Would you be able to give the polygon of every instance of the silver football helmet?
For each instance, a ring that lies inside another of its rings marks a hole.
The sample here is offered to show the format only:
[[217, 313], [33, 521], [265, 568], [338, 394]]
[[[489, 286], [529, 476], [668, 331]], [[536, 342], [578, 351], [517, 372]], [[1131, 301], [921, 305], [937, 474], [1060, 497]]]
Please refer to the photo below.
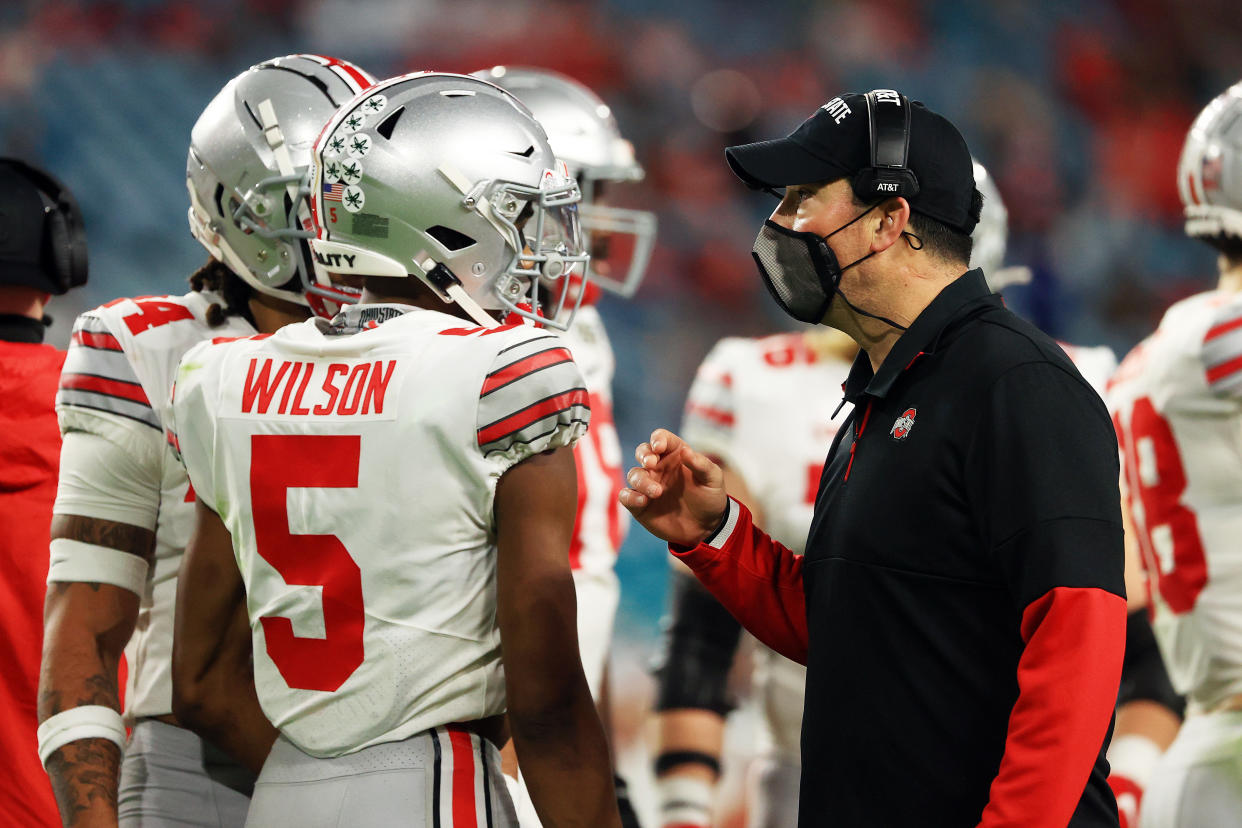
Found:
[[[553, 328], [567, 329], [583, 292], [567, 307], [572, 276], [585, 274], [589, 257], [583, 249], [578, 224], [579, 187], [552, 153], [543, 129], [516, 97], [472, 76], [423, 72], [386, 80], [352, 99], [332, 117], [315, 144], [312, 211], [317, 234], [310, 243], [319, 266], [336, 273], [403, 278], [414, 274], [444, 301], [456, 303], [482, 326], [497, 324], [487, 311], [505, 310]], [[539, 283], [560, 287], [548, 306], [541, 307]]]
[[357, 302], [357, 292], [333, 285], [324, 271], [315, 269], [305, 241], [312, 236], [308, 201], [311, 146], [324, 125], [340, 105], [375, 82], [371, 76], [352, 64], [333, 58], [304, 54], [273, 59], [255, 66], [233, 78], [209, 104], [193, 127], [187, 162], [187, 185], [190, 197], [189, 222], [193, 237], [255, 290], [311, 307], [318, 315], [331, 317], [342, 303]]
[[1192, 237], [1229, 236], [1242, 239], [1242, 82], [1234, 85], [1209, 103], [1192, 124], [1180, 156], [1178, 171], [1178, 188], [1185, 211], [1185, 232]]
[[1031, 271], [1024, 267], [1003, 267], [1007, 244], [1008, 226], [1008, 213], [994, 180], [983, 165], [976, 160], [973, 165], [976, 186], [984, 198], [980, 217], [972, 234], [972, 250], [969, 267], [982, 269], [989, 288], [996, 293], [1008, 285], [1028, 283], [1031, 279]]
[[[610, 108], [591, 89], [559, 73], [535, 68], [498, 66], [472, 74], [506, 89], [525, 104], [547, 132], [552, 149], [579, 183], [583, 196], [580, 212], [582, 228], [591, 256], [591, 282], [627, 298], [635, 294], [654, 251], [657, 223], [653, 212], [606, 206], [598, 202], [600, 182], [638, 182], [645, 174], [636, 160], [632, 144], [623, 138]], [[616, 247], [632, 246], [624, 273], [613, 273], [609, 253], [618, 254]], [[628, 237], [628, 243], [612, 237]]]

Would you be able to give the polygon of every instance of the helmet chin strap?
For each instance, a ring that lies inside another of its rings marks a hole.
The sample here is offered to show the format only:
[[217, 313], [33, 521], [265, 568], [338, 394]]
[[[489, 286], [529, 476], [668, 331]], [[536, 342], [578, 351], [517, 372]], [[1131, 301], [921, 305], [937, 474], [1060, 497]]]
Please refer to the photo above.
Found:
[[451, 285], [446, 290], [447, 295], [476, 322], [485, 328], [495, 328], [500, 326], [499, 322], [472, 299], [460, 285]]
[[[473, 321], [486, 328], [495, 328], [500, 326], [499, 322], [473, 299], [457, 281], [439, 288], [424, 277], [423, 282], [435, 292], [445, 303], [455, 303], [466, 312]], [[415, 257], [415, 263], [425, 274], [431, 274], [437, 267], [437, 262], [424, 252]]]

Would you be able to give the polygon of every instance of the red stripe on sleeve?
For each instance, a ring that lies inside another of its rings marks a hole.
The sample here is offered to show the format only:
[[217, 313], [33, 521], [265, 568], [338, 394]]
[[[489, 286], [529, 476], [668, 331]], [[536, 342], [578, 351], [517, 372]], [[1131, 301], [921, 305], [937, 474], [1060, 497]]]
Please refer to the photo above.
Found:
[[60, 389], [75, 390], [93, 392], [128, 400], [149, 406], [150, 404], [140, 385], [83, 374], [63, 374], [60, 381]]
[[1208, 383], [1214, 383], [1242, 369], [1242, 355], [1228, 361], [1212, 367], [1207, 370], [1206, 375]]
[[452, 747], [452, 811], [454, 828], [478, 828], [474, 778], [475, 772], [474, 753], [469, 732], [449, 727], [447, 731]]
[[106, 333], [97, 333], [86, 331], [75, 331], [71, 337], [71, 342], [88, 348], [121, 352], [122, 348], [119, 342], [113, 335]]
[[670, 552], [689, 566], [699, 580], [743, 626], [764, 644], [797, 663], [805, 664], [807, 659], [808, 633], [802, 571], [803, 559], [755, 527], [748, 508], [733, 500], [730, 506], [741, 510], [737, 523], [727, 542], [719, 549], [703, 544], [690, 549], [670, 546]]
[[[584, 530], [583, 519], [587, 504], [588, 484], [585, 472], [585, 460], [583, 455], [590, 440], [577, 443], [574, 447], [574, 455], [577, 491], [577, 500], [574, 526], [569, 549], [569, 562], [572, 570], [580, 570], [583, 545], [582, 534]], [[596, 430], [592, 429], [589, 433], [594, 434]]]
[[552, 348], [532, 355], [517, 361], [488, 375], [482, 388], [481, 395], [486, 394], [538, 370], [559, 364], [572, 361], [572, 357], [566, 348]]
[[1026, 646], [1017, 668], [1019, 695], [1011, 713], [1005, 751], [978, 828], [1065, 828], [1077, 807], [1107, 733], [1117, 697], [1124, 650], [1126, 622], [1126, 600], [1100, 588], [1056, 587], [1031, 603], [1023, 613], [1020, 631]]
[[478, 441], [481, 446], [519, 431], [541, 420], [577, 405], [589, 407], [589, 399], [586, 391], [582, 389], [575, 389], [555, 396], [517, 412], [478, 431]]
[[1238, 317], [1210, 328], [1204, 338], [1205, 343], [1206, 342], [1224, 335], [1238, 328], [1242, 327], [1242, 317]]
[[693, 416], [698, 416], [711, 421], [719, 425], [729, 427], [733, 426], [735, 422], [735, 418], [734, 413], [706, 405], [692, 402], [687, 405], [687, 413]]

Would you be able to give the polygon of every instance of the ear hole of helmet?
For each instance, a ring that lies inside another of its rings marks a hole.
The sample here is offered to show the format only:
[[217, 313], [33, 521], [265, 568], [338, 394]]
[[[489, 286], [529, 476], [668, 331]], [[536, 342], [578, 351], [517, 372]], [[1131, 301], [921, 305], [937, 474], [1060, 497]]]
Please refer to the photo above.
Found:
[[441, 225], [437, 225], [426, 229], [426, 234], [435, 240], [450, 252], [455, 252], [469, 247], [475, 244], [476, 240], [454, 229]]
[[226, 215], [223, 204], [224, 185], [221, 183], [216, 186], [213, 198], [213, 202], [217, 209], [218, 216], [223, 219]]
[[405, 107], [400, 107], [387, 116], [376, 128], [376, 132], [386, 139], [391, 140], [392, 133], [405, 111]]

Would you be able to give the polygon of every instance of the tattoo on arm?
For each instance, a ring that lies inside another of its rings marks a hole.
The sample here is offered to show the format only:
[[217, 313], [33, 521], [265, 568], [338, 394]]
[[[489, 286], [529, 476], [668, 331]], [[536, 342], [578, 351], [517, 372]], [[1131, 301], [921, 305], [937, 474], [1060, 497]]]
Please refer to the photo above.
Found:
[[[48, 758], [46, 769], [65, 826], [77, 825], [80, 815], [100, 807], [113, 814], [117, 806], [119, 771], [121, 752], [110, 740], [94, 738], [74, 741], [61, 747]], [[119, 709], [116, 679], [101, 672], [86, 679], [75, 703], [67, 706], [101, 705]], [[40, 694], [39, 703], [41, 719], [59, 713], [64, 709], [61, 691], [48, 689]]]
[[119, 769], [122, 753], [110, 740], [96, 738], [74, 741], [58, 749], [48, 759], [47, 770], [64, 825], [71, 826], [79, 824], [79, 818], [87, 812], [101, 807], [113, 814], [117, 809]]
[[136, 555], [151, 563], [154, 556], [155, 534], [152, 530], [119, 522], [76, 515], [58, 515], [54, 516], [51, 532], [52, 539], [63, 538], [110, 548]]
[[[120, 710], [115, 663], [132, 631], [139, 606], [137, 596], [114, 587], [103, 591], [100, 583], [56, 582], [49, 584], [45, 612], [45, 652], [41, 670], [38, 712], [40, 721], [78, 706], [97, 705]], [[108, 739], [80, 739], [60, 747], [47, 759], [46, 768], [64, 825], [97, 824], [98, 819], [115, 824], [121, 750]], [[51, 538], [66, 538], [135, 554], [150, 563], [154, 556], [154, 532], [128, 524], [73, 515], [56, 515], [53, 520]]]

